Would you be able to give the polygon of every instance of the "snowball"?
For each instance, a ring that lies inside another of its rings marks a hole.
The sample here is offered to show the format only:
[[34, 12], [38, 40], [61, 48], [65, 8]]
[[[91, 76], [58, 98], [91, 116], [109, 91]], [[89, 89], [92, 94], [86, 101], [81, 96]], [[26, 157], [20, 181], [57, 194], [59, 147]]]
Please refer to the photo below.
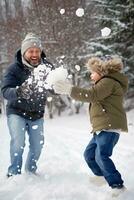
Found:
[[75, 65], [75, 69], [78, 71], [80, 71], [80, 66], [79, 65]]
[[55, 82], [62, 80], [65, 81], [67, 77], [68, 74], [67, 69], [66, 69], [62, 67], [58, 67], [60, 68], [56, 68], [55, 70], [50, 71], [50, 72], [47, 77], [46, 80], [46, 82], [50, 87], [55, 84]]
[[76, 14], [78, 17], [82, 17], [84, 14], [84, 9], [83, 8], [79, 8], [76, 10]]
[[70, 79], [72, 79], [73, 75], [72, 77], [72, 74], [69, 74], [68, 77]]
[[60, 15], [61, 13], [62, 15], [65, 13], [65, 9], [61, 9], [60, 11]]
[[32, 129], [34, 129], [34, 130], [38, 128], [38, 125], [34, 125], [33, 124]]
[[62, 54], [61, 59], [64, 59], [65, 57], [65, 55], [63, 55]]
[[102, 37], [106, 37], [109, 36], [110, 32], [111, 34], [111, 29], [107, 27], [106, 27], [102, 29], [101, 28], [101, 33]]
[[77, 102], [73, 99], [72, 102], [74, 104]]
[[51, 97], [47, 97], [47, 101], [50, 102], [51, 102], [53, 98]]

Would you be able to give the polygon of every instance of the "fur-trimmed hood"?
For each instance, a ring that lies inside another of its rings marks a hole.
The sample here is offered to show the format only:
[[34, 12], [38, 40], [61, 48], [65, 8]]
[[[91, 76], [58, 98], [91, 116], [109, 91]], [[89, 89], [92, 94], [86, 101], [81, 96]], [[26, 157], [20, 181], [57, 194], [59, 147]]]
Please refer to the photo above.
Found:
[[109, 78], [114, 80], [118, 82], [118, 84], [119, 82], [125, 94], [127, 92], [128, 86], [128, 79], [123, 73], [117, 72], [112, 73], [114, 72], [110, 73], [109, 74], [102, 77], [103, 78]]
[[89, 71], [93, 71], [97, 72], [101, 75], [108, 75], [109, 73], [120, 72], [123, 68], [123, 64], [121, 59], [117, 57], [113, 57], [115, 56], [111, 57], [111, 58], [107, 60], [107, 59], [104, 60], [98, 57], [93, 57], [89, 59], [87, 65], [86, 65], [89, 70]]

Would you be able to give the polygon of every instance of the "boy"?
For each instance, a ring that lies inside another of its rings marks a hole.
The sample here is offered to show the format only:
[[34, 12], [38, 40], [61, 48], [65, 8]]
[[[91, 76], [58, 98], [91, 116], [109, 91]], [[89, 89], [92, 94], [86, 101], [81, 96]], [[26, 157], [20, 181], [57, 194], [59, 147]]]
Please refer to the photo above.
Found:
[[116, 168], [113, 162], [110, 158], [114, 147], [118, 141], [121, 131], [126, 132], [128, 131], [127, 127], [127, 123], [125, 111], [123, 107], [123, 97], [127, 90], [128, 85], [128, 81], [126, 76], [122, 72], [123, 64], [120, 58], [114, 57], [107, 57], [102, 59], [98, 57], [93, 57], [88, 60], [87, 67], [91, 74], [91, 79], [94, 83], [94, 85], [88, 89], [79, 88], [62, 81], [57, 82], [54, 87], [56, 93], [65, 94], [69, 95], [76, 100], [90, 103], [89, 107], [90, 121], [91, 119], [93, 137], [86, 148], [84, 155], [86, 161], [89, 167], [96, 176], [103, 176], [111, 188], [117, 191], [121, 191], [124, 187], [123, 182], [121, 175]]

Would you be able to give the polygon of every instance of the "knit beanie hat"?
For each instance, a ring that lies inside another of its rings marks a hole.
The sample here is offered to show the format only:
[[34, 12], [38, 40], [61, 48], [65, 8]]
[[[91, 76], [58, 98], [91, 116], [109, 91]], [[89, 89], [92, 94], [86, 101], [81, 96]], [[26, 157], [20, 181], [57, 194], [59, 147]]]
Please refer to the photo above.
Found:
[[40, 38], [35, 34], [33, 33], [28, 33], [25, 38], [22, 42], [21, 47], [21, 53], [22, 57], [24, 54], [29, 48], [36, 47], [40, 49], [42, 52], [42, 46]]

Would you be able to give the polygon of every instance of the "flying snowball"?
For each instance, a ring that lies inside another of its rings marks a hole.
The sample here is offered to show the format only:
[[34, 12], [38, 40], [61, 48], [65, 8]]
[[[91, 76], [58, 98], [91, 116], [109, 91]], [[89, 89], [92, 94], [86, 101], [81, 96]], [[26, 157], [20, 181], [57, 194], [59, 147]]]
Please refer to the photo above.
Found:
[[51, 97], [47, 97], [47, 101], [50, 102], [51, 102], [53, 98]]
[[74, 104], [77, 102], [73, 99], [72, 102]]
[[61, 16], [62, 15], [65, 13], [65, 9], [61, 9], [60, 12]]
[[64, 59], [65, 57], [65, 55], [63, 55], [62, 54], [61, 59]]
[[76, 14], [78, 17], [82, 17], [84, 14], [84, 9], [83, 8], [79, 8], [76, 10]]
[[106, 27], [102, 29], [101, 28], [101, 33], [102, 37], [106, 37], [110, 35], [111, 31], [111, 29], [107, 27]]
[[70, 79], [74, 78], [73, 77], [72, 73], [71, 75], [70, 73], [67, 78]]
[[66, 69], [62, 67], [60, 67], [56, 68], [56, 69], [51, 71], [48, 75], [46, 79], [46, 82], [50, 87], [55, 84], [55, 82], [62, 80], [65, 81], [68, 75], [67, 69]]
[[78, 71], [80, 71], [80, 66], [79, 65], [75, 65], [75, 69]]

